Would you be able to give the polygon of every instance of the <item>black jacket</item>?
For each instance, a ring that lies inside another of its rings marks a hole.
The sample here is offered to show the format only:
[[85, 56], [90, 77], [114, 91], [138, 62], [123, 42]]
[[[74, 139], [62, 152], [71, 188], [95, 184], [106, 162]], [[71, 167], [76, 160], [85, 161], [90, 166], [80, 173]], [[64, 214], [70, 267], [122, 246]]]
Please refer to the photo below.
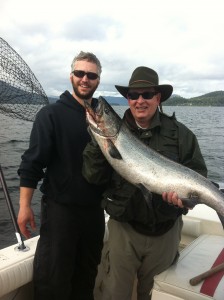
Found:
[[[43, 107], [38, 113], [31, 132], [29, 147], [22, 156], [22, 161], [18, 171], [20, 178], [20, 186], [27, 187], [36, 188], [38, 183], [42, 178], [44, 179], [40, 189], [45, 194], [53, 198], [56, 202], [83, 205], [99, 205], [101, 188], [95, 186], [88, 183], [81, 174], [82, 164], [82, 153], [86, 145], [90, 141], [90, 137], [86, 129], [87, 126], [85, 110], [83, 106], [79, 104], [68, 91], [65, 91], [57, 102]], [[93, 98], [92, 105], [94, 106], [98, 100]]]

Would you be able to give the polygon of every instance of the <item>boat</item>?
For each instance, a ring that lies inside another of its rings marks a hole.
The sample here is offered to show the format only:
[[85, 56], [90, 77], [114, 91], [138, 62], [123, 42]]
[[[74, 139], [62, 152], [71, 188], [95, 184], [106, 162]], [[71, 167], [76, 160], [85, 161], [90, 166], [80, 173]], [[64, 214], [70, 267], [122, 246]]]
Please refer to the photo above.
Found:
[[[211, 283], [213, 295], [209, 295], [205, 294], [204, 281], [193, 287], [188, 281], [193, 277], [210, 269], [216, 264], [224, 261], [224, 234], [222, 226], [215, 211], [201, 203], [183, 217], [184, 224], [180, 246], [180, 257], [177, 263], [155, 277], [155, 281], [152, 293], [152, 300], [196, 300], [209, 299], [224, 300], [224, 272], [217, 273], [215, 284]], [[15, 117], [19, 119], [32, 121], [40, 108], [48, 103], [47, 97], [42, 87], [31, 70], [19, 55], [7, 42], [0, 38], [1, 54], [1, 59], [7, 63], [2, 64], [1, 80], [2, 84], [6, 87], [4, 91], [9, 102], [9, 108], [4, 100], [1, 111], [6, 115]], [[39, 236], [38, 236], [25, 241], [25, 248], [21, 249], [20, 245], [16, 244], [0, 250], [0, 300], [33, 300], [32, 289], [33, 261], [37, 243]], [[101, 265], [99, 265], [99, 271], [96, 280], [96, 290], [102, 279]], [[137, 281], [134, 283], [132, 300], [136, 300], [136, 287]], [[106, 229], [104, 240], [106, 244], [108, 237], [108, 232]], [[24, 103], [21, 110], [21, 105], [15, 105], [12, 110], [11, 103], [18, 104]], [[20, 70], [24, 76], [14, 76]], [[29, 109], [24, 109], [24, 104], [28, 104]], [[95, 291], [95, 300], [98, 300], [97, 294]], [[28, 94], [27, 90], [36, 91]], [[105, 215], [105, 220], [107, 224], [108, 216]], [[224, 191], [224, 183], [220, 187]], [[16, 68], [12, 68], [15, 64]], [[10, 201], [8, 203], [10, 207]]]
[[[209, 299], [224, 300], [224, 271], [220, 271], [211, 277], [209, 290], [206, 295], [206, 289], [205, 282], [210, 280], [202, 280], [198, 285], [190, 285], [190, 279], [211, 269], [216, 264], [224, 263], [224, 232], [220, 221], [215, 211], [211, 208], [203, 204], [199, 204], [185, 216], [183, 216], [184, 225], [182, 231], [182, 236], [180, 244], [180, 257], [177, 263], [173, 265], [165, 271], [154, 277], [154, 286], [152, 292], [152, 300], [196, 300]], [[5, 248], [0, 250], [0, 300], [32, 300], [32, 287], [33, 265], [33, 259], [39, 235], [25, 241], [25, 249], [19, 250], [17, 244]], [[99, 269], [96, 281], [96, 291], [102, 277], [101, 267], [99, 264]], [[134, 283], [132, 300], [136, 300], [136, 286], [137, 282]], [[106, 230], [104, 238], [106, 244], [108, 237], [108, 231]], [[224, 193], [224, 183], [220, 184], [220, 188]], [[107, 223], [109, 216], [105, 214], [105, 222]], [[98, 300], [97, 292], [95, 292], [95, 300]]]

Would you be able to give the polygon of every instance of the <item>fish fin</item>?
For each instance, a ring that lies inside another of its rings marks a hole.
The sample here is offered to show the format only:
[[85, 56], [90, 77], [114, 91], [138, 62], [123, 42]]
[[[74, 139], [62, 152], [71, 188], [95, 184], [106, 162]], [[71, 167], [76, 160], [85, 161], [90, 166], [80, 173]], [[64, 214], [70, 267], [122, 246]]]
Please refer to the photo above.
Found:
[[107, 139], [108, 151], [110, 155], [112, 158], [121, 160], [122, 158], [121, 154], [120, 153], [116, 147], [110, 139]]
[[147, 204], [149, 208], [152, 208], [152, 194], [144, 185], [140, 183], [140, 184], [137, 185], [139, 189], [140, 189]]
[[199, 197], [197, 196], [191, 195], [193, 196], [191, 196], [188, 198], [180, 198], [184, 206], [191, 209], [195, 207], [194, 206], [200, 203], [199, 201]]
[[224, 216], [220, 214], [217, 212], [217, 214], [222, 224], [224, 230]]
[[210, 181], [218, 188], [220, 188], [219, 184], [213, 181]]

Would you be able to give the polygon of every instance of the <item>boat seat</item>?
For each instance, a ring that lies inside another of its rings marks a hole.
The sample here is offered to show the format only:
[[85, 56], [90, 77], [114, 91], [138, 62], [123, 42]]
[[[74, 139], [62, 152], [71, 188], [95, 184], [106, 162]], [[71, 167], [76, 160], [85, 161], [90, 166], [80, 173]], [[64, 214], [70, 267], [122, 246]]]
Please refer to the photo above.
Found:
[[189, 284], [190, 279], [198, 275], [207, 271], [216, 265], [224, 262], [224, 236], [203, 234], [192, 242], [191, 244], [181, 251], [179, 259], [177, 263], [158, 275], [154, 279], [154, 284], [152, 294], [152, 300], [203, 300], [207, 299], [224, 300], [224, 271], [215, 274], [195, 286]]

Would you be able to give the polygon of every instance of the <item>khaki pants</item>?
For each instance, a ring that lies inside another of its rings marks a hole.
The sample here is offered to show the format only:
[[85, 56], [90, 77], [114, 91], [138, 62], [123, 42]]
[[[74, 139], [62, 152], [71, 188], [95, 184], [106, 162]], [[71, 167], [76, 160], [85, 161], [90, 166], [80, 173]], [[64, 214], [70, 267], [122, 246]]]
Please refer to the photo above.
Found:
[[146, 236], [138, 233], [127, 223], [123, 223], [110, 219], [108, 223], [109, 235], [109, 239], [107, 243], [105, 243], [99, 268], [99, 272], [95, 288], [95, 300], [131, 300], [132, 296], [134, 281], [137, 275], [138, 282], [137, 287], [137, 300], [149, 300], [150, 298], [149, 294], [153, 286], [153, 277], [168, 268], [174, 261], [178, 253], [178, 248], [181, 236], [181, 231], [183, 224], [182, 219], [180, 216], [175, 224], [168, 232], [163, 235], [155, 237], [153, 236]]

